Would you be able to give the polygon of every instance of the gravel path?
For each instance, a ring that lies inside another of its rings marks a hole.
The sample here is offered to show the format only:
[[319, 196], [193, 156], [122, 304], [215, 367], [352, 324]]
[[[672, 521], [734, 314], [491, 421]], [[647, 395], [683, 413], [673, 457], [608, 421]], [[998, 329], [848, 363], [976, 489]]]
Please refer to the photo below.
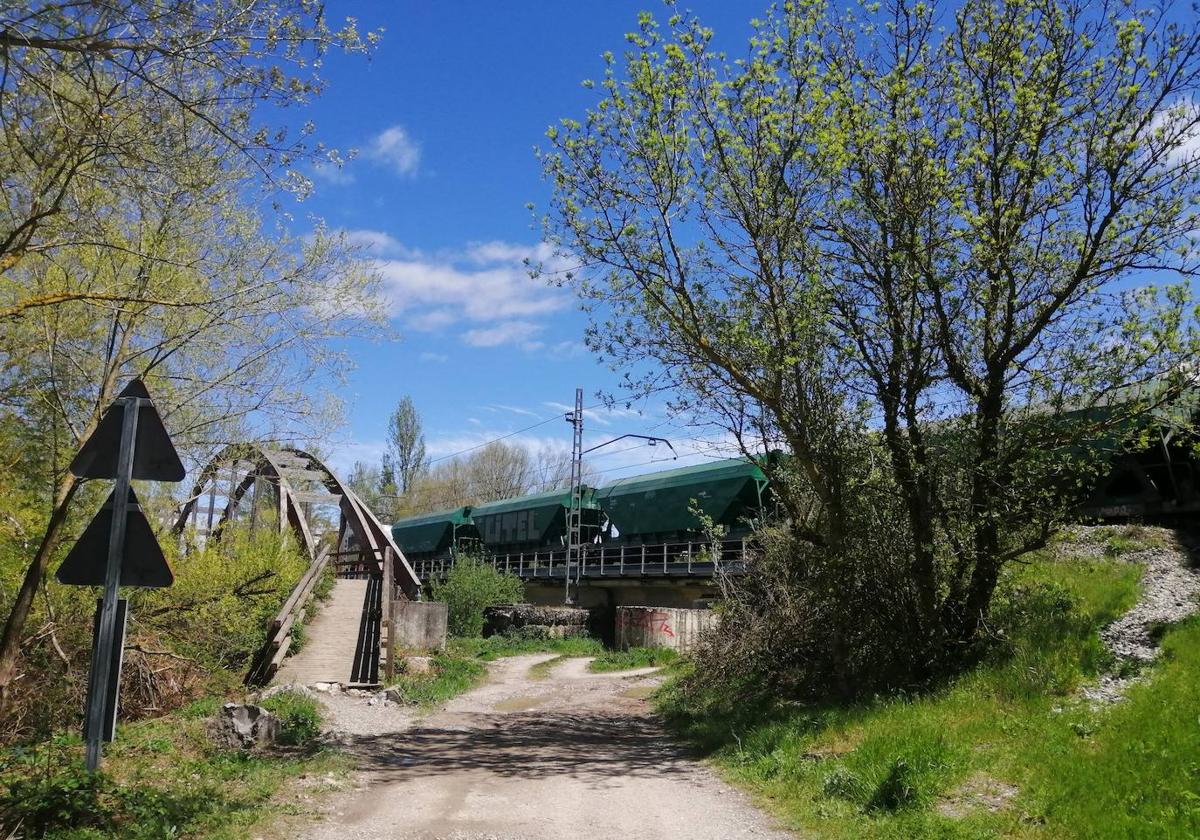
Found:
[[[1146, 529], [1161, 544], [1123, 555], [1121, 559], [1142, 565], [1141, 594], [1136, 604], [1127, 612], [1101, 631], [1101, 639], [1120, 661], [1131, 661], [1138, 664], [1151, 663], [1160, 653], [1155, 633], [1164, 626], [1176, 623], [1200, 610], [1200, 570], [1194, 566], [1197, 546], [1186, 535], [1166, 529]], [[1130, 686], [1139, 679], [1137, 673], [1126, 676], [1115, 673], [1104, 675], [1097, 685], [1085, 687], [1081, 692], [1084, 698], [1098, 705], [1110, 704], [1122, 700]]]
[[[623, 840], [634, 836], [668, 840], [785, 840], [792, 836], [773, 827], [767, 817], [669, 739], [651, 713], [646, 697], [661, 678], [646, 670], [600, 675], [586, 671], [587, 659], [566, 659], [542, 680], [530, 675], [529, 668], [554, 656], [536, 655], [502, 659], [491, 666], [487, 682], [424, 719], [401, 720], [408, 713], [355, 697], [324, 698], [342, 739], [359, 760], [358, 789], [334, 795], [325, 805], [321, 822], [288, 831], [289, 840], [343, 840], [347, 838], [413, 840]], [[381, 729], [367, 733], [372, 715]]]

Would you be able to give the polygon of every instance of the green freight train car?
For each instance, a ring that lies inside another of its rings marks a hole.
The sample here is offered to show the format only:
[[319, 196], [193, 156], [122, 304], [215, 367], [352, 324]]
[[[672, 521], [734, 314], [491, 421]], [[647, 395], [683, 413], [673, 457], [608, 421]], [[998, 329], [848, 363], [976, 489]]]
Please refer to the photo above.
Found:
[[[571, 500], [570, 490], [555, 490], [547, 492], [477, 505], [472, 510], [472, 517], [485, 547], [498, 553], [508, 553], [547, 548], [557, 548], [565, 545], [567, 533], [567, 514]], [[585, 485], [582, 489], [581, 523], [583, 542], [589, 542], [599, 530], [600, 511], [595, 499], [595, 491]]]
[[[602, 488], [582, 487], [581, 536], [582, 543], [640, 544], [704, 539], [699, 518], [690, 509], [695, 506], [734, 537], [747, 532], [749, 521], [760, 517], [770, 497], [765, 474], [757, 463], [743, 459], [729, 459], [706, 464], [620, 479]], [[470, 545], [482, 546], [487, 552], [498, 555], [561, 549], [566, 545], [571, 491], [562, 489], [396, 521], [392, 533], [405, 555], [417, 559], [443, 557]]]
[[682, 539], [703, 539], [700, 520], [691, 508], [697, 508], [733, 536], [748, 529], [747, 520], [758, 518], [767, 501], [768, 485], [766, 475], [756, 462], [735, 458], [621, 479], [596, 490], [598, 503], [607, 521], [604, 542], [646, 543]]
[[472, 507], [466, 507], [398, 520], [392, 527], [393, 539], [409, 559], [431, 558], [449, 554], [456, 550], [479, 545], [479, 533], [472, 518]]

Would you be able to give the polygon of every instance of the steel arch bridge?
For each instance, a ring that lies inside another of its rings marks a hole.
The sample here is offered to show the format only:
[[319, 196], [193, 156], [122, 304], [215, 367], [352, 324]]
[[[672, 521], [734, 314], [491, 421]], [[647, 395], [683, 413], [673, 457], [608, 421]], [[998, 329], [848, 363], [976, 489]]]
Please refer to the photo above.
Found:
[[[274, 526], [282, 533], [290, 527], [309, 558], [311, 564], [270, 626], [266, 643], [253, 660], [246, 682], [263, 683], [269, 681], [286, 656], [292, 640], [292, 628], [298, 623], [319, 577], [330, 564], [341, 578], [366, 578], [368, 583], [355, 647], [352, 682], [376, 683], [383, 633], [383, 605], [396, 597], [419, 601], [422, 583], [393, 539], [391, 531], [335, 473], [315, 455], [294, 447], [271, 448], [253, 444], [234, 444], [223, 449], [204, 467], [174, 522], [174, 533], [181, 534], [190, 526], [207, 540], [218, 541], [231, 522], [248, 522], [250, 529]], [[332, 510], [336, 509], [336, 538], [333, 534]]]

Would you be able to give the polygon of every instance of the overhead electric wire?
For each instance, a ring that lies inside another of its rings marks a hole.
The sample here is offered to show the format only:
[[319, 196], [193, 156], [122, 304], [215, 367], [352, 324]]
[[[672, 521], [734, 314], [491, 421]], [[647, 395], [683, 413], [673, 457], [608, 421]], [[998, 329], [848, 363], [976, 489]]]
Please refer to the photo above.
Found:
[[[497, 437], [467, 448], [430, 460], [427, 464], [433, 464], [465, 454], [534, 429], [560, 419], [569, 411], [562, 414], [557, 414], [524, 428]], [[584, 412], [600, 407], [603, 402], [583, 408]]]
[[554, 416], [547, 419], [507, 434], [492, 439], [470, 447], [431, 460], [427, 463], [432, 464], [445, 460], [450, 459], [487, 446], [493, 443], [507, 439], [547, 424], [553, 421], [561, 419], [557, 416]]

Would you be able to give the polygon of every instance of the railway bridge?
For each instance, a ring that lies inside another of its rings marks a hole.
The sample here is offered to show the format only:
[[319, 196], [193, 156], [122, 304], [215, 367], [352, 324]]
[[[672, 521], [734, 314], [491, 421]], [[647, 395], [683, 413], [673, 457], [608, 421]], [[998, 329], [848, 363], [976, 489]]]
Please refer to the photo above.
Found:
[[[198, 541], [220, 540], [232, 523], [291, 531], [310, 561], [307, 569], [267, 629], [267, 638], [251, 664], [245, 680], [253, 685], [277, 681], [304, 683], [335, 682], [345, 685], [377, 685], [389, 669], [389, 605], [396, 600], [419, 600], [425, 586], [444, 577], [462, 554], [457, 545], [442, 553], [410, 552], [408, 557], [396, 539], [405, 529], [384, 524], [320, 458], [299, 448], [246, 445], [227, 446], [202, 470], [173, 525], [178, 534], [188, 529]], [[563, 547], [522, 550], [476, 550], [469, 554], [525, 581], [527, 600], [538, 605], [561, 605], [567, 592], [579, 606], [602, 610], [624, 605], [691, 607], [715, 597], [720, 576], [741, 574], [745, 567], [748, 548], [746, 539], [728, 539], [716, 545], [697, 540], [667, 540], [605, 544], [595, 541], [570, 551]], [[316, 591], [331, 577], [333, 590], [311, 622], [305, 625]], [[562, 526], [567, 514], [557, 497], [546, 509], [556, 511], [547, 521], [551, 529]], [[298, 627], [304, 626], [305, 644], [295, 654]]]

